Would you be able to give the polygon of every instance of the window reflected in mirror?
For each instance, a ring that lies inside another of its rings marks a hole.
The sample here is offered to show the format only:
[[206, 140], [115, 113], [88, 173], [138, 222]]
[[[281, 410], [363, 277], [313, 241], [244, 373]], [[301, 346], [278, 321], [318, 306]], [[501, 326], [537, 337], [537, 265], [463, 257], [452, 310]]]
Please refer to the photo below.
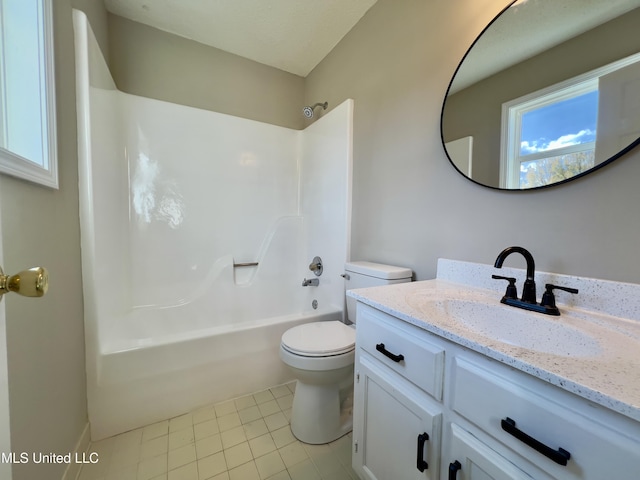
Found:
[[[613, 125], [606, 125], [612, 118], [624, 118], [622, 94], [633, 104], [633, 98], [640, 99], [640, 58], [639, 54], [545, 89], [505, 103], [502, 108], [501, 165], [501, 187], [509, 189], [525, 189], [541, 187], [565, 181], [588, 171], [605, 161], [629, 144], [628, 130], [637, 132], [638, 127], [628, 122], [613, 121]], [[616, 98], [614, 102], [600, 103], [600, 91], [604, 98]], [[615, 77], [624, 81], [610, 81]]]
[[618, 158], [640, 144], [640, 37], [636, 32], [640, 19], [640, 0], [593, 0], [586, 4], [580, 0], [529, 0], [525, 2], [512, 2], [485, 29], [465, 54], [450, 83], [443, 105], [441, 121], [441, 135], [446, 154], [456, 169], [471, 181], [491, 188], [515, 190], [543, 188], [581, 177]]

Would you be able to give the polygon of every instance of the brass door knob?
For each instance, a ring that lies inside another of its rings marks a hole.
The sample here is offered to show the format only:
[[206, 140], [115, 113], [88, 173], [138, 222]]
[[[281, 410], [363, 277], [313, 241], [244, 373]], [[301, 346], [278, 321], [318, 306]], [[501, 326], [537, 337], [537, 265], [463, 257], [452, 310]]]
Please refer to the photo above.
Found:
[[0, 300], [5, 293], [14, 292], [27, 297], [41, 297], [46, 294], [48, 287], [48, 271], [42, 267], [35, 267], [25, 270], [13, 275], [5, 275], [0, 267]]

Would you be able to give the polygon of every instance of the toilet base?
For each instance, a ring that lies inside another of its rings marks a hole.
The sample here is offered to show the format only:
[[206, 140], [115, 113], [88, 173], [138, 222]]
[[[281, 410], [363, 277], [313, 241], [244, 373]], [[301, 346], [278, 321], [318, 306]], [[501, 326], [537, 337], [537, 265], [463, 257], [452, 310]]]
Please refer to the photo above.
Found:
[[291, 421], [291, 429], [294, 436], [302, 442], [310, 444], [324, 444], [329, 443], [343, 436], [352, 430], [353, 417], [352, 413], [353, 399], [353, 382], [351, 377], [351, 381], [347, 382], [341, 386], [335, 384], [329, 385], [305, 384], [298, 379], [293, 401]]

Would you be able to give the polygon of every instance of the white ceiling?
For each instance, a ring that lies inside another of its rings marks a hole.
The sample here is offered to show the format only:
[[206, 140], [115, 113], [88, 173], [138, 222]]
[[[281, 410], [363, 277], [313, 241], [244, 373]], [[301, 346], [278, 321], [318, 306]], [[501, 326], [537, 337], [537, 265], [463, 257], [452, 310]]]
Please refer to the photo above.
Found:
[[261, 63], [304, 77], [317, 65], [354, 26], [377, 0], [105, 0], [105, 6], [109, 12], [171, 33], [176, 34]]

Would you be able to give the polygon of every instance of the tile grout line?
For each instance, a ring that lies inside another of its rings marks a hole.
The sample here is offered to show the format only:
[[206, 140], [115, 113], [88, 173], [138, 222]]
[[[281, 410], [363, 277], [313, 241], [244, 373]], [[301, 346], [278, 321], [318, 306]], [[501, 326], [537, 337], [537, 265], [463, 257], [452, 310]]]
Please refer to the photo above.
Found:
[[101, 458], [104, 454], [105, 462], [83, 467], [77, 480], [294, 480], [312, 478], [320, 480], [326, 478], [350, 480], [358, 478], [351, 468], [351, 434], [325, 445], [306, 445], [294, 438], [289, 425], [295, 383], [288, 383], [212, 405], [203, 406], [183, 415], [162, 421], [91, 444], [90, 451], [97, 451]]

